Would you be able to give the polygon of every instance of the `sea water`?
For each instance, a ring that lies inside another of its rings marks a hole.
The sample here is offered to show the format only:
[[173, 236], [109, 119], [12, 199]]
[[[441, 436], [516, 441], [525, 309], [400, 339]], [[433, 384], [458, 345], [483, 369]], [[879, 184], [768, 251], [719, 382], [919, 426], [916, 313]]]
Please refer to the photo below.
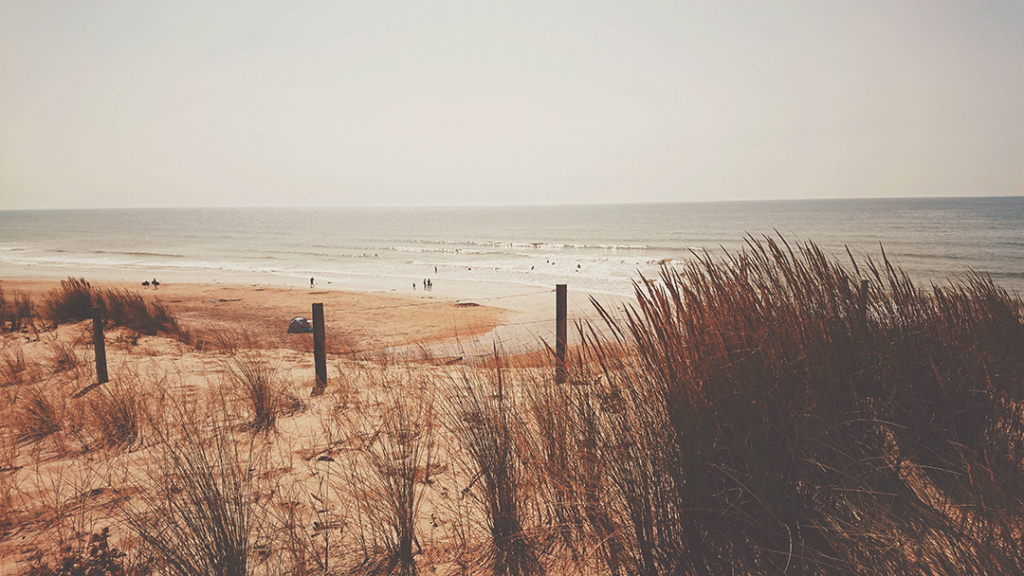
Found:
[[464, 286], [499, 284], [511, 290], [548, 289], [564, 282], [576, 290], [629, 296], [638, 277], [655, 277], [662, 265], [681, 266], [706, 250], [714, 257], [744, 249], [746, 238], [781, 237], [793, 244], [811, 241], [847, 265], [850, 251], [859, 263], [885, 255], [923, 286], [964, 278], [971, 271], [981, 272], [1011, 291], [1024, 292], [1024, 198], [871, 199], [502, 207], [242, 208], [0, 211], [0, 276], [77, 277], [139, 281], [157, 278], [167, 281], [251, 281], [305, 286], [314, 277], [318, 285], [338, 288], [410, 291], [428, 278], [436, 289], [455, 283]]

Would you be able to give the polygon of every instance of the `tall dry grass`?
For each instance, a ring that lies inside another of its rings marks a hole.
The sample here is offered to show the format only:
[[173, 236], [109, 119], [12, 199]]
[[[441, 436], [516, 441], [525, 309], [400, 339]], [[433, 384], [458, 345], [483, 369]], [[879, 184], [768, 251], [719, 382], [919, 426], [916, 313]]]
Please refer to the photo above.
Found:
[[0, 542], [4, 539], [13, 526], [16, 515], [17, 496], [19, 491], [17, 472], [20, 468], [18, 461], [19, 452], [17, 444], [12, 434], [5, 430], [0, 430]]
[[14, 431], [15, 437], [19, 442], [33, 442], [38, 441], [58, 432], [62, 427], [63, 406], [59, 398], [55, 398], [53, 393], [40, 387], [34, 387], [23, 391], [24, 397], [15, 405], [13, 410], [14, 420], [11, 427]]
[[2, 359], [0, 359], [0, 385], [15, 385], [20, 384], [24, 381], [29, 368], [22, 345], [19, 341], [8, 342], [2, 350]]
[[107, 289], [103, 291], [101, 305], [105, 319], [112, 321], [115, 325], [122, 325], [135, 332], [146, 335], [154, 335], [162, 333], [178, 336], [183, 334], [183, 330], [164, 305], [158, 301], [145, 301], [138, 292], [126, 290]]
[[979, 274], [951, 287], [922, 291], [887, 260], [842, 266], [813, 245], [788, 246], [784, 241], [749, 239], [747, 250], [716, 262], [706, 254], [682, 270], [663, 269], [659, 282], [637, 282], [637, 304], [618, 317], [596, 304], [613, 337], [610, 341], [581, 325], [585, 356], [584, 385], [568, 386], [551, 417], [569, 420], [574, 454], [558, 456], [553, 468], [566, 478], [562, 459], [582, 463], [577, 483], [590, 537], [604, 543], [609, 570], [644, 574], [799, 573], [1000, 573], [1024, 570], [1024, 556], [1016, 535], [1024, 517], [1024, 426], [1020, 414], [1024, 364], [1024, 327], [1020, 302]]
[[250, 421], [247, 427], [255, 433], [269, 432], [275, 428], [278, 415], [287, 412], [294, 412], [301, 408], [301, 401], [289, 392], [280, 374], [257, 354], [250, 352], [232, 356], [227, 365], [228, 374], [239, 389], [250, 414]]
[[84, 413], [87, 417], [89, 426], [93, 429], [93, 433], [102, 447], [130, 450], [140, 447], [142, 440], [143, 403], [145, 400], [137, 386], [129, 381], [121, 380], [106, 385], [94, 391], [86, 397], [86, 405]]
[[359, 527], [360, 543], [363, 553], [360, 569], [372, 573], [414, 576], [417, 572], [416, 558], [422, 551], [417, 525], [421, 522], [420, 506], [436, 455], [433, 399], [428, 387], [415, 385], [406, 374], [398, 376], [384, 374], [380, 383], [383, 388], [377, 409], [372, 414], [365, 410], [348, 412], [345, 427], [351, 437], [368, 440], [359, 442], [348, 456], [347, 483], [359, 503], [356, 513], [362, 520]]
[[43, 316], [55, 325], [79, 322], [92, 318], [92, 309], [95, 305], [100, 308], [103, 319], [115, 325], [123, 326], [139, 334], [152, 335], [163, 333], [184, 338], [188, 336], [187, 331], [181, 326], [160, 301], [146, 301], [136, 292], [125, 290], [96, 288], [83, 278], [69, 278], [61, 281], [60, 287], [51, 289], [45, 297]]
[[155, 448], [155, 458], [141, 474], [129, 472], [139, 490], [139, 495], [123, 503], [124, 521], [146, 546], [159, 566], [168, 573], [180, 576], [247, 576], [255, 566], [254, 550], [266, 515], [266, 502], [260, 502], [256, 488], [256, 481], [263, 468], [266, 446], [252, 435], [238, 436], [230, 420], [226, 403], [222, 402], [211, 410], [203, 410], [195, 406], [177, 409], [174, 422], [154, 422], [151, 427]]
[[[315, 423], [286, 421], [289, 376], [252, 351], [261, 345], [248, 335], [206, 344], [226, 353], [232, 400], [207, 401], [194, 385], [128, 388], [117, 382], [86, 395], [73, 415], [60, 392], [74, 389], [75, 371], [57, 372], [50, 387], [23, 385], [33, 366], [9, 347], [5, 415], [15, 415], [0, 434], [13, 447], [73, 434], [74, 421], [83, 414], [102, 444], [133, 449], [91, 455], [113, 466], [130, 461], [118, 483], [120, 512], [159, 572], [172, 574], [333, 573], [414, 574], [434, 560], [462, 573], [697, 574], [1024, 574], [1021, 528], [1024, 524], [1024, 322], [1021, 301], [977, 274], [950, 286], [919, 288], [887, 260], [839, 261], [813, 246], [750, 239], [746, 250], [717, 260], [702, 254], [689, 266], [636, 282], [637, 303], [620, 314], [597, 306], [603, 325], [578, 325], [582, 346], [574, 351], [567, 383], [558, 384], [533, 356], [521, 366], [496, 353], [487, 361], [446, 368], [409, 361], [390, 350], [335, 364], [337, 375], [324, 395], [309, 401], [310, 411], [322, 414], [323, 432], [297, 451], [292, 434], [317, 434]], [[78, 488], [53, 502], [58, 517], [85, 513], [85, 499]], [[0, 502], [23, 495], [0, 452]], [[301, 452], [310, 470], [294, 470], [290, 459]], [[63, 353], [51, 346], [48, 362], [55, 372]], [[432, 465], [442, 460], [452, 467], [432, 476]], [[268, 449], [280, 458], [270, 467], [263, 460]]]
[[472, 477], [463, 493], [474, 494], [481, 506], [487, 531], [490, 535], [488, 561], [494, 574], [516, 576], [543, 574], [545, 570], [538, 553], [536, 538], [529, 534], [531, 513], [536, 511], [529, 505], [536, 491], [533, 480], [537, 471], [528, 469], [529, 458], [523, 449], [525, 426], [519, 407], [522, 402], [496, 352], [495, 367], [486, 374], [464, 372], [445, 400], [445, 417], [450, 433], [457, 438]]
[[28, 327], [32, 320], [38, 317], [38, 313], [32, 300], [28, 294], [19, 290], [14, 290], [9, 300], [3, 289], [0, 287], [0, 331], [16, 332]]

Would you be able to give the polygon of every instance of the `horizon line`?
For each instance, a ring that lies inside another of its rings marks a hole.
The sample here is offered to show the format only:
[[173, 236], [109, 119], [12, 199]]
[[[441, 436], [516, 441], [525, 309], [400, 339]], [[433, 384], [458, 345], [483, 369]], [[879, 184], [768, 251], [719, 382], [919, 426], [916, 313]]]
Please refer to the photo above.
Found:
[[367, 204], [305, 205], [247, 205], [185, 206], [124, 206], [78, 207], [23, 208], [0, 208], [0, 212], [110, 210], [217, 210], [242, 209], [358, 209], [479, 208], [543, 208], [593, 206], [658, 205], [678, 204], [775, 203], [818, 201], [887, 200], [947, 200], [1009, 198], [1024, 198], [1024, 193], [1013, 194], [978, 196], [858, 196], [826, 198], [818, 197], [796, 198], [690, 200], [622, 202], [584, 202], [578, 203], [520, 204]]

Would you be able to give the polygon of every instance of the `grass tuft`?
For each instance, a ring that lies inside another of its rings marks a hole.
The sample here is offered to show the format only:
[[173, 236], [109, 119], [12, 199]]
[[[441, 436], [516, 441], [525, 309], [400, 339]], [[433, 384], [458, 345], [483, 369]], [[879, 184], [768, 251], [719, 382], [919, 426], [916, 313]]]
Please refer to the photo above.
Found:
[[0, 366], [0, 384], [5, 385], [14, 385], [21, 384], [28, 369], [23, 347], [19, 342], [15, 342], [14, 344], [4, 349]]
[[254, 565], [254, 545], [263, 517], [263, 505], [259, 504], [254, 485], [260, 472], [264, 448], [249, 435], [248, 440], [235, 437], [226, 415], [226, 405], [208, 417], [181, 408], [176, 424], [152, 427], [157, 449], [155, 463], [137, 480], [142, 490], [139, 496], [123, 503], [126, 523], [146, 545], [156, 560], [168, 573], [180, 576], [247, 576]]
[[44, 308], [46, 317], [55, 325], [79, 322], [91, 318], [91, 309], [101, 301], [101, 297], [97, 290], [92, 287], [90, 283], [83, 278], [69, 278], [61, 281], [60, 287], [50, 290], [45, 299]]
[[5, 330], [12, 332], [17, 332], [29, 326], [30, 322], [38, 316], [35, 306], [28, 294], [18, 290], [13, 291], [13, 298], [8, 300], [2, 288], [0, 288], [0, 331]]
[[14, 425], [16, 432], [16, 438], [20, 441], [39, 441], [61, 430], [61, 413], [60, 409], [49, 396], [38, 390], [32, 390], [29, 394], [18, 406], [16, 410], [16, 421]]
[[364, 556], [362, 567], [369, 572], [405, 576], [414, 576], [417, 572], [416, 556], [422, 552], [417, 533], [420, 503], [434, 462], [435, 448], [432, 398], [410, 393], [411, 383], [407, 382], [398, 385], [387, 376], [384, 382], [385, 390], [380, 415], [372, 416], [362, 411], [353, 415], [346, 428], [356, 437], [374, 439], [361, 445], [350, 462], [349, 483], [361, 503], [359, 510], [366, 518], [361, 545]]
[[141, 441], [140, 424], [140, 399], [137, 390], [129, 386], [110, 384], [99, 389], [96, 393], [89, 396], [87, 411], [90, 424], [96, 429], [102, 445], [108, 448], [130, 450], [140, 445]]
[[239, 386], [251, 414], [251, 418], [247, 428], [258, 434], [275, 429], [278, 415], [295, 413], [302, 410], [304, 405], [298, 397], [289, 392], [279, 373], [266, 362], [254, 354], [240, 354], [231, 358], [227, 368], [232, 380]]
[[524, 576], [545, 573], [534, 544], [526, 532], [531, 471], [526, 468], [526, 459], [520, 448], [525, 432], [513, 388], [496, 353], [494, 370], [490, 373], [492, 377], [476, 381], [466, 376], [459, 387], [451, 392], [446, 410], [449, 428], [468, 456], [474, 479], [472, 487], [482, 505], [490, 538], [492, 570], [497, 575]]

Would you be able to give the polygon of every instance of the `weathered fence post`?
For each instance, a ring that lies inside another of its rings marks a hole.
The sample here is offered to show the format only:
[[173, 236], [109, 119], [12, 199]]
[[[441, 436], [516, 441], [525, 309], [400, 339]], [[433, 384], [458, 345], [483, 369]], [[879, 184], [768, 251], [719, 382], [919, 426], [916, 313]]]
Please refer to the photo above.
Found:
[[97, 384], [102, 384], [108, 382], [108, 375], [106, 362], [104, 336], [100, 306], [92, 306], [93, 334], [97, 380]]
[[557, 384], [561, 384], [565, 382], [566, 376], [566, 353], [567, 331], [567, 285], [559, 283], [556, 287], [556, 368], [555, 379]]
[[323, 393], [326, 387], [327, 379], [325, 336], [324, 316], [322, 303], [314, 303], [312, 306], [313, 326], [314, 354], [316, 383], [312, 393], [315, 396]]

